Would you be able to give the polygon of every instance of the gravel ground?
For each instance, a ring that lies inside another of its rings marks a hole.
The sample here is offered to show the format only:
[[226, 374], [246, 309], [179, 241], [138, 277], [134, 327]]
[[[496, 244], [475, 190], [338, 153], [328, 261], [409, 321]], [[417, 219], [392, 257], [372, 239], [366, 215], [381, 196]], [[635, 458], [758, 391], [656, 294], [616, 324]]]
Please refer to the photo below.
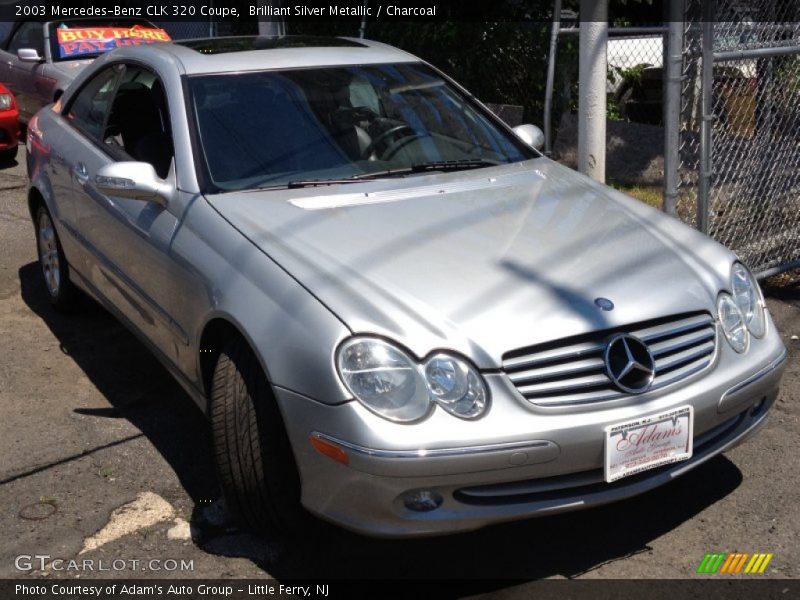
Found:
[[[798, 423], [800, 391], [799, 342], [789, 336], [800, 335], [800, 288], [789, 286], [767, 300], [791, 353], [782, 393], [765, 426], [756, 438], [660, 489], [611, 506], [570, 514], [493, 527], [474, 533], [423, 541], [373, 541], [343, 532], [327, 529], [317, 537], [283, 544], [227, 529], [219, 506], [205, 422], [188, 397], [138, 341], [104, 311], [94, 307], [69, 318], [57, 314], [47, 305], [36, 262], [33, 235], [25, 204], [24, 156], [18, 165], [0, 171], [0, 331], [4, 351], [0, 366], [0, 505], [0, 578], [75, 576], [80, 573], [47, 569], [16, 570], [15, 557], [43, 553], [54, 558], [193, 561], [193, 571], [141, 570], [159, 565], [131, 564], [120, 572], [83, 572], [80, 576], [269, 577], [286, 580], [298, 577], [444, 577], [461, 579], [464, 593], [497, 595], [506, 598], [525, 595], [526, 581], [547, 577], [622, 578], [690, 578], [706, 551], [774, 552], [766, 577], [798, 577], [800, 561], [800, 473]], [[490, 578], [521, 579], [514, 584], [490, 582]]]
[[[657, 186], [663, 189], [664, 171], [664, 128], [660, 126], [613, 120], [608, 120], [606, 124], [607, 129], [606, 152], [606, 172], [610, 180], [625, 186]], [[565, 112], [562, 116], [554, 146], [554, 158], [563, 164], [572, 168], [577, 168], [578, 115]]]

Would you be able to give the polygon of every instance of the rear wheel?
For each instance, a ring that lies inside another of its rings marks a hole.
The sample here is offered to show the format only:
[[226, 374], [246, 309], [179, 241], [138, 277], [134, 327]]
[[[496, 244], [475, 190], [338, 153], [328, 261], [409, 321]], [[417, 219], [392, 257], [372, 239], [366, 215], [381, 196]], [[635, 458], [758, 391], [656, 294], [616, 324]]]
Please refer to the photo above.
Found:
[[227, 506], [241, 526], [257, 532], [287, 535], [296, 533], [306, 525], [308, 516], [300, 505], [300, 480], [285, 427], [270, 385], [254, 353], [243, 340], [236, 340], [228, 345], [221, 353], [215, 368], [211, 393], [211, 423], [216, 462]]
[[51, 303], [57, 310], [68, 311], [75, 308], [78, 298], [78, 291], [69, 279], [69, 266], [64, 255], [62, 247], [49, 212], [44, 205], [40, 204], [36, 210], [35, 225], [38, 255], [44, 282]]

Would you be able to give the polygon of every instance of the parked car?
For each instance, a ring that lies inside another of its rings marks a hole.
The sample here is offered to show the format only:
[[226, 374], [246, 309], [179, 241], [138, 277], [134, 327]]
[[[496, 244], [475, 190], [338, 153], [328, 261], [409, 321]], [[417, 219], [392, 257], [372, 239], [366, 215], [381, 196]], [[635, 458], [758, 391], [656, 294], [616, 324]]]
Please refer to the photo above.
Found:
[[7, 163], [12, 161], [16, 158], [18, 151], [18, 143], [20, 127], [19, 122], [19, 114], [15, 98], [5, 85], [0, 84], [0, 163]]
[[304, 509], [347, 528], [376, 536], [416, 536], [471, 530], [488, 524], [594, 506], [657, 488], [740, 443], [762, 425], [776, 398], [787, 354], [754, 278], [731, 251], [678, 221], [540, 155], [541, 132], [530, 124], [511, 129], [443, 73], [408, 53], [376, 42], [348, 39], [242, 37], [121, 48], [99, 58], [75, 79], [56, 106], [39, 111], [29, 130], [33, 168], [28, 196], [46, 293], [56, 309], [68, 309], [80, 290], [100, 302], [143, 340], [208, 416], [226, 504], [247, 528], [290, 531], [304, 522]]
[[96, 57], [103, 53], [120, 46], [142, 44], [171, 40], [166, 32], [144, 19], [121, 18], [111, 19], [80, 18], [56, 20], [47, 22], [30, 20], [16, 21], [8, 37], [0, 47], [0, 81], [6, 82], [17, 98], [22, 120], [27, 123], [28, 119], [43, 106], [57, 100], [74, 78]]

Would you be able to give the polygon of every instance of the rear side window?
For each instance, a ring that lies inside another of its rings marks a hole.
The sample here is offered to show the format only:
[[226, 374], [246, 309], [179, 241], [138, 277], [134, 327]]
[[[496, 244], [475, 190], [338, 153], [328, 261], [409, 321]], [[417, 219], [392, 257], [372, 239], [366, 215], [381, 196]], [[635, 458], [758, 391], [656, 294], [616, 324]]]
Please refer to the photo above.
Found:
[[115, 67], [111, 67], [102, 71], [86, 84], [73, 100], [65, 112], [67, 119], [77, 128], [94, 140], [102, 140], [106, 122], [111, 105], [117, 81], [121, 70]]
[[36, 22], [26, 22], [19, 27], [14, 34], [9, 43], [8, 52], [16, 54], [17, 50], [31, 48], [37, 50], [40, 56], [44, 56], [43, 24]]

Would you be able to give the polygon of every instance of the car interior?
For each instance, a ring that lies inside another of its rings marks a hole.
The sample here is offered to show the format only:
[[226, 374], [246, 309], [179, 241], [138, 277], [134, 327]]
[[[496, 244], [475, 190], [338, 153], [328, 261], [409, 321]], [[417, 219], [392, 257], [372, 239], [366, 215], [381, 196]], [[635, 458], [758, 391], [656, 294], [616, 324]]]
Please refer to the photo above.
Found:
[[267, 185], [285, 179], [333, 177], [400, 167], [427, 160], [471, 158], [470, 148], [489, 146], [479, 137], [484, 134], [479, 123], [444, 105], [455, 100], [451, 93], [445, 92], [442, 79], [427, 75], [405, 80], [396, 90], [382, 81], [372, 81], [352, 68], [320, 69], [201, 78], [191, 83], [192, 96], [202, 143], [212, 180], [223, 189], [254, 185]]
[[107, 121], [104, 138], [106, 144], [124, 152], [131, 159], [151, 164], [160, 178], [165, 178], [168, 174], [174, 153], [169, 123], [165, 93], [161, 81], [148, 72], [140, 69], [129, 69], [118, 88]]
[[116, 160], [145, 162], [152, 165], [159, 177], [166, 178], [170, 169], [174, 153], [165, 92], [159, 79], [149, 71], [136, 67], [126, 67], [117, 85], [120, 66], [107, 69], [98, 75], [83, 88], [67, 108], [67, 118], [90, 138], [102, 141], [109, 152]]

